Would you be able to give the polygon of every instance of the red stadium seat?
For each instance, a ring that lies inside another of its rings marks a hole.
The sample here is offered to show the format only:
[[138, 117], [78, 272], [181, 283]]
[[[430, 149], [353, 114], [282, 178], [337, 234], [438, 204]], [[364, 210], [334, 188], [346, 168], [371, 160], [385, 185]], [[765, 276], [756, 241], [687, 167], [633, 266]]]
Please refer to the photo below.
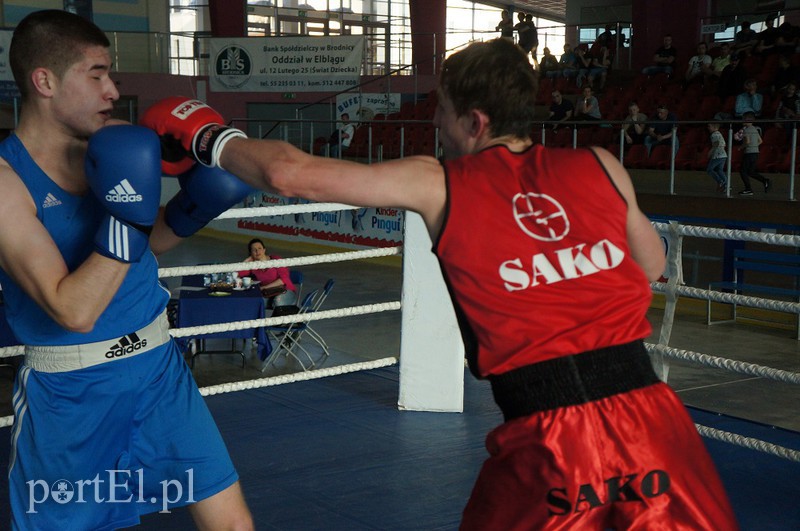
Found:
[[645, 167], [647, 159], [647, 151], [644, 145], [636, 144], [630, 147], [624, 155], [623, 164], [627, 169], [637, 169]]
[[660, 145], [653, 146], [649, 157], [646, 162], [646, 167], [657, 169], [668, 169], [671, 167], [672, 151], [672, 146], [670, 145], [658, 144]]
[[774, 126], [767, 126], [764, 131], [763, 136], [763, 146], [778, 146], [782, 147], [787, 145], [787, 137], [785, 129]]
[[696, 144], [681, 144], [676, 155], [675, 166], [676, 170], [694, 170], [699, 154], [699, 146]]

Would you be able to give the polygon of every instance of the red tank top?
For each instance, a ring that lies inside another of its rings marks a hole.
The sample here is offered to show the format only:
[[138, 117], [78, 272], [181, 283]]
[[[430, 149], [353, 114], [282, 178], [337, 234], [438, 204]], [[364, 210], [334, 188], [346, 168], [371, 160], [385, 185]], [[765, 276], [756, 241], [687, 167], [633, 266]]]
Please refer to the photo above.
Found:
[[551, 149], [536, 146], [515, 155], [504, 146], [494, 146], [476, 154], [445, 162], [449, 203], [444, 224], [434, 250], [441, 262], [451, 293], [477, 339], [478, 374], [488, 376], [545, 360], [625, 343], [646, 337], [652, 331], [646, 316], [652, 294], [645, 274], [630, 255], [626, 230], [627, 204], [591, 150]]

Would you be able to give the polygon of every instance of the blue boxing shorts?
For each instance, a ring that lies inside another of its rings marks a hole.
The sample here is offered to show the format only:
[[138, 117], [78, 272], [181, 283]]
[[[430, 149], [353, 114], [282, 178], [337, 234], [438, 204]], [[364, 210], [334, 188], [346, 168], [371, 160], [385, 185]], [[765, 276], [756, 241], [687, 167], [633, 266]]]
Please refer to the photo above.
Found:
[[164, 314], [143, 329], [114, 340], [83, 345], [26, 348], [26, 357], [15, 383], [13, 402], [15, 417], [9, 463], [9, 478], [13, 529], [81, 529], [104, 530], [137, 525], [141, 514], [163, 512], [208, 498], [239, 480], [219, 431], [176, 344], [170, 337]]

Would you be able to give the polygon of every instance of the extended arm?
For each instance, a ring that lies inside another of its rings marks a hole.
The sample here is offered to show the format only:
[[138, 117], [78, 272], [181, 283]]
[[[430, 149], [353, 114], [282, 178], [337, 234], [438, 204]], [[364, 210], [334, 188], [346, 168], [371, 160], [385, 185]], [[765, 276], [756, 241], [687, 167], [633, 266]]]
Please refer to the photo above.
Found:
[[417, 156], [378, 164], [368, 165], [348, 161], [312, 156], [282, 141], [241, 139], [236, 138], [229, 141], [220, 157], [221, 165], [251, 186], [276, 192], [287, 197], [300, 197], [316, 201], [335, 202], [368, 207], [397, 207], [420, 212], [431, 234], [438, 234], [444, 212], [445, 196], [444, 172], [440, 164], [434, 158]]
[[[246, 139], [241, 131], [220, 124], [221, 116], [201, 102], [178, 97], [160, 101], [146, 112], [142, 122], [163, 137], [172, 136], [202, 164], [218, 170], [223, 168], [252, 187], [276, 192], [287, 197], [300, 197], [316, 201], [338, 202], [367, 207], [397, 207], [416, 211], [422, 216], [432, 236], [438, 234], [444, 212], [446, 191], [443, 169], [435, 158], [418, 156], [371, 165], [366, 165], [337, 159], [314, 157], [282, 141]], [[185, 116], [180, 116], [180, 111], [189, 105], [194, 111]]]

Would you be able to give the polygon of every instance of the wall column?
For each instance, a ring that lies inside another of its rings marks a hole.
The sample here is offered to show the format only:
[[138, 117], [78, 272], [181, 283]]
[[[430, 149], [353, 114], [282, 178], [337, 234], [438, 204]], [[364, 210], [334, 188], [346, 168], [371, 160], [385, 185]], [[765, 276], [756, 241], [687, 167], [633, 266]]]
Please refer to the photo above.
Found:
[[677, 49], [676, 73], [680, 78], [684, 74], [688, 61], [696, 52], [696, 44], [705, 38], [701, 34], [701, 18], [709, 16], [708, 2], [700, 2], [696, 0], [632, 0], [633, 47], [633, 69], [638, 70], [651, 64], [656, 50], [662, 46], [664, 34], [672, 35], [673, 47]]
[[446, 17], [446, 0], [409, 0], [410, 15], [412, 36], [412, 62], [418, 66], [418, 72], [423, 75], [438, 74], [440, 70], [445, 49]]
[[232, 37], [236, 38], [246, 36], [246, 0], [209, 0], [209, 14], [212, 37]]

